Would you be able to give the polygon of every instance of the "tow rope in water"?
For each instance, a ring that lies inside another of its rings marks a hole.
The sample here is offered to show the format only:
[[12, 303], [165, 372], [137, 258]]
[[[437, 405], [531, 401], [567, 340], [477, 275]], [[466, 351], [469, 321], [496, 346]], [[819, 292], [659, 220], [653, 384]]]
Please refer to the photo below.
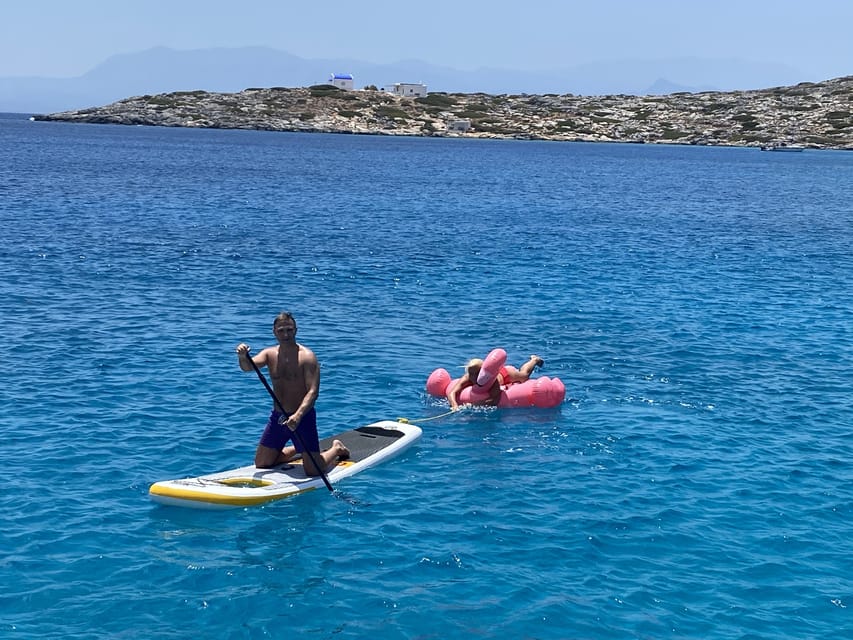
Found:
[[465, 405], [459, 409], [455, 411], [453, 410], [436, 416], [411, 420], [407, 418], [403, 417], [398, 417], [396, 421], [405, 424], [411, 424], [425, 422], [443, 418], [452, 414], [457, 413], [465, 409]]

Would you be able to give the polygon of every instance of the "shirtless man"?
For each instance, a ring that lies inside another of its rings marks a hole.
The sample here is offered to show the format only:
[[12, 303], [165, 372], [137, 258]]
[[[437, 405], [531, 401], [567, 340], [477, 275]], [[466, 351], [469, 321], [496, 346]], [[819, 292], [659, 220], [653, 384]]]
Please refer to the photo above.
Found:
[[[249, 355], [250, 346], [240, 343], [236, 348], [240, 368], [246, 372], [254, 370], [249, 358], [260, 368], [266, 366], [270, 373], [274, 393], [284, 409], [283, 414], [275, 402], [268, 422], [256, 450], [255, 466], [259, 468], [269, 468], [288, 461], [298, 453], [303, 453], [303, 464], [306, 475], [313, 476], [321, 475], [313, 463], [312, 457], [328, 469], [339, 460], [348, 457], [349, 451], [340, 440], [334, 440], [331, 448], [321, 453], [317, 429], [315, 403], [319, 393], [320, 375], [318, 359], [311, 350], [295, 341], [297, 330], [295, 319], [289, 312], [282, 312], [273, 321], [273, 332], [278, 342], [278, 346], [267, 347], [254, 356]], [[304, 455], [303, 444], [312, 455]], [[292, 438], [294, 445], [285, 446]]]

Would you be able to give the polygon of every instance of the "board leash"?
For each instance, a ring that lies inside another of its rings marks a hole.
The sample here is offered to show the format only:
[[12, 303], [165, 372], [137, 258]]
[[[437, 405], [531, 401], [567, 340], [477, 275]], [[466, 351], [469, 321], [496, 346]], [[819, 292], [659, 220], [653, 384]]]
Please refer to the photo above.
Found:
[[458, 410], [454, 411], [452, 410], [448, 412], [436, 416], [417, 419], [410, 419], [403, 417], [398, 417], [396, 421], [405, 424], [412, 424], [426, 422], [446, 417], [450, 415], [455, 413], [459, 413], [459, 411], [464, 409], [464, 406]]

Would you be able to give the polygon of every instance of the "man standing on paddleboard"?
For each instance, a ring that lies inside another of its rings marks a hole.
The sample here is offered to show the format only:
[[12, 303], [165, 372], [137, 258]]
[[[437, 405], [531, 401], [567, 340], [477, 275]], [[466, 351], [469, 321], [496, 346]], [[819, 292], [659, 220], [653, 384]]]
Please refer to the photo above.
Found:
[[[266, 366], [271, 374], [274, 400], [271, 414], [256, 450], [255, 466], [259, 468], [269, 468], [288, 461], [298, 453], [303, 454], [303, 463], [306, 475], [313, 476], [321, 475], [339, 459], [346, 459], [350, 452], [340, 440], [334, 440], [331, 448], [321, 453], [317, 428], [315, 403], [319, 393], [320, 371], [318, 360], [312, 350], [296, 342], [297, 325], [295, 320], [290, 312], [281, 312], [274, 320], [272, 329], [279, 345], [265, 348], [256, 355], [249, 355], [250, 347], [242, 342], [236, 348], [240, 368], [247, 372]], [[315, 460], [326, 467], [319, 471], [314, 464]], [[291, 439], [294, 445], [286, 446]]]

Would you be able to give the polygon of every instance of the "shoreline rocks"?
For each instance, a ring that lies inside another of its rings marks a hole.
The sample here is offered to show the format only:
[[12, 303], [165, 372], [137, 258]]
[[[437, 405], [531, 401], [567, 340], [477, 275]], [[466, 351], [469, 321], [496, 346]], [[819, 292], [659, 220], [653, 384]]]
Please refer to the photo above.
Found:
[[599, 96], [456, 93], [433, 92], [422, 98], [407, 98], [376, 90], [344, 91], [328, 85], [299, 88], [252, 88], [236, 93], [189, 91], [132, 97], [105, 106], [34, 116], [33, 120], [156, 126], [387, 135], [679, 144], [756, 147], [785, 144], [817, 149], [853, 149], [853, 75], [826, 81], [757, 90], [729, 92], [678, 93], [659, 96], [608, 95]]

